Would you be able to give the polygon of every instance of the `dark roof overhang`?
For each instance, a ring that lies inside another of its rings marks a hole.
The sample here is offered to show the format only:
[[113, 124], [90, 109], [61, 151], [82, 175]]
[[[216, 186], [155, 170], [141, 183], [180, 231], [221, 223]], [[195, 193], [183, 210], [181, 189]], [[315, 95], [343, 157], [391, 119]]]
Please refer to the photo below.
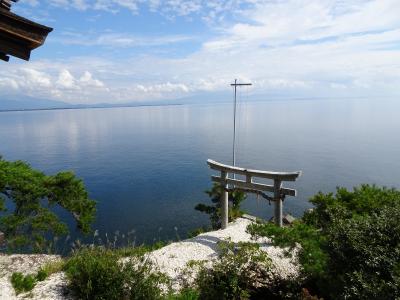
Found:
[[47, 36], [53, 29], [31, 21], [25, 18], [19, 16], [9, 11], [10, 5], [10, 0], [0, 0], [0, 59], [7, 61], [9, 59], [8, 55], [14, 56], [25, 60], [29, 60], [31, 51], [44, 43]]

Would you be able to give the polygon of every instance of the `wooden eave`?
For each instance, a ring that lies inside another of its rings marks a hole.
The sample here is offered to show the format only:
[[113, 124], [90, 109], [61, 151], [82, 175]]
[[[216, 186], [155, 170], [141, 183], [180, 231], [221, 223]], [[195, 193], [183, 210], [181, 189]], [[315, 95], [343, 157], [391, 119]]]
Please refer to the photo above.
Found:
[[29, 60], [31, 51], [44, 43], [47, 36], [53, 29], [49, 27], [33, 22], [25, 18], [19, 16], [5, 9], [0, 9], [0, 59], [8, 61], [8, 54], [25, 60]]

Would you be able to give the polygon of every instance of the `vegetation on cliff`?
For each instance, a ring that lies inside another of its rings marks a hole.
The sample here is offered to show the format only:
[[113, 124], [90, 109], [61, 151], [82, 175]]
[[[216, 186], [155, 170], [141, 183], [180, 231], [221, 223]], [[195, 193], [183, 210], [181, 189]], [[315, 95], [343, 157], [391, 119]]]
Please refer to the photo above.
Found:
[[27, 251], [43, 252], [49, 247], [49, 243], [58, 237], [68, 234], [69, 230], [67, 224], [60, 219], [56, 212], [61, 208], [71, 214], [75, 221], [78, 229], [84, 233], [90, 233], [90, 225], [95, 218], [96, 202], [90, 199], [82, 181], [71, 172], [60, 172], [55, 175], [46, 175], [42, 172], [34, 169], [26, 163], [21, 161], [10, 162], [0, 158], [0, 231], [5, 233], [8, 249], [14, 251], [23, 249]]
[[[156, 265], [145, 254], [155, 247], [127, 247], [117, 250], [114, 244], [81, 246], [55, 267], [48, 266], [31, 275], [14, 272], [11, 281], [17, 292], [30, 291], [37, 282], [62, 269], [67, 275], [69, 287], [80, 299], [289, 299], [388, 299], [400, 299], [400, 191], [372, 185], [362, 185], [351, 190], [339, 187], [335, 193], [324, 194], [320, 192], [309, 200], [315, 207], [291, 225], [286, 227], [278, 227], [271, 223], [254, 223], [246, 229], [253, 237], [269, 237], [274, 245], [284, 248], [289, 256], [295, 253], [300, 267], [300, 274], [295, 278], [283, 278], [275, 275], [271, 259], [254, 243], [239, 244], [221, 243], [220, 259], [211, 264], [197, 263], [193, 281], [186, 280], [182, 290], [178, 293], [171, 288], [170, 278], [158, 270]], [[34, 169], [24, 162], [8, 162], [0, 158], [0, 223], [0, 230], [5, 232], [9, 249], [25, 249], [33, 251], [43, 251], [52, 238], [68, 233], [68, 228], [55, 212], [55, 207], [63, 208], [73, 216], [79, 229], [84, 233], [88, 233], [95, 214], [95, 202], [89, 198], [82, 181], [69, 171], [50, 176]], [[220, 215], [219, 200], [222, 190], [220, 186], [215, 185], [208, 193], [213, 205], [200, 204], [195, 209], [209, 214], [213, 228], [218, 228]], [[231, 219], [240, 215], [240, 204], [245, 198], [245, 194], [236, 191], [229, 194]]]
[[303, 272], [304, 286], [325, 299], [399, 299], [400, 292], [400, 191], [368, 185], [363, 185], [351, 191], [344, 188], [338, 188], [336, 194], [327, 194], [319, 193], [309, 200], [316, 206], [313, 210], [305, 213], [302, 219], [289, 227], [279, 228], [271, 224], [256, 224], [251, 226], [248, 231], [255, 235], [271, 237], [276, 246], [289, 247], [289, 251], [300, 245], [299, 259]]

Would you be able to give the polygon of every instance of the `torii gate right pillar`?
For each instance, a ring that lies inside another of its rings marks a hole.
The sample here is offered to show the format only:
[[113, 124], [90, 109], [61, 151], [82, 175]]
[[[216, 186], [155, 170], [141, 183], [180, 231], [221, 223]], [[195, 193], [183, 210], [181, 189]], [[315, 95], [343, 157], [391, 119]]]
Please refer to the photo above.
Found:
[[[227, 189], [228, 189], [228, 185], [226, 182], [223, 186], [223, 190], [221, 194], [220, 207], [221, 205], [221, 228], [223, 229], [227, 228], [227, 227], [229, 220], [229, 206], [228, 197], [229, 197]], [[224, 180], [226, 180], [228, 174], [224, 171], [222, 171], [221, 174], [221, 178]]]
[[274, 180], [274, 206], [275, 204], [274, 218], [275, 224], [280, 227], [284, 226], [283, 225], [282, 216], [283, 213], [281, 212], [283, 211], [282, 206], [282, 200], [280, 191], [281, 187], [282, 184], [280, 180]]

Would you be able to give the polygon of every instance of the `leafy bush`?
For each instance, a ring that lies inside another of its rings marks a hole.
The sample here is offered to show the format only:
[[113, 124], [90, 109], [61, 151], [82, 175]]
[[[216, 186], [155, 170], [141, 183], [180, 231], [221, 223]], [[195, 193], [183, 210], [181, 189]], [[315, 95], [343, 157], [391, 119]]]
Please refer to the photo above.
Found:
[[[220, 201], [221, 195], [224, 191], [223, 187], [218, 183], [214, 183], [212, 189], [205, 191], [211, 199], [213, 205], [208, 205], [201, 203], [196, 205], [195, 209], [201, 212], [208, 214], [210, 218], [212, 229], [217, 229], [221, 228], [221, 210]], [[229, 222], [241, 216], [243, 213], [240, 208], [241, 203], [246, 199], [247, 195], [243, 192], [239, 190], [235, 190], [233, 191], [229, 191], [228, 195], [229, 209]]]
[[[51, 208], [56, 206], [64, 209], [73, 216], [79, 229], [84, 233], [88, 233], [95, 214], [95, 202], [90, 199], [82, 181], [76, 178], [72, 172], [61, 172], [52, 176], [48, 176], [41, 172], [33, 169], [27, 164], [21, 161], [11, 162], [3, 160], [0, 155], [0, 211], [3, 211], [0, 221], [0, 231], [5, 233], [7, 245], [10, 249], [21, 249], [41, 252], [45, 250], [51, 238], [67, 234], [69, 229], [66, 224], [61, 221]], [[7, 212], [5, 203], [7, 198], [15, 204], [13, 211]]]
[[299, 251], [299, 261], [303, 268], [303, 271], [307, 277], [311, 277], [314, 281], [322, 276], [326, 269], [328, 261], [328, 256], [322, 247], [325, 245], [325, 236], [317, 229], [311, 226], [298, 221], [297, 221], [290, 227], [277, 227], [274, 223], [256, 224], [251, 224], [248, 228], [248, 232], [255, 236], [265, 236], [272, 237], [275, 245], [284, 248], [288, 247], [287, 254], [290, 255], [298, 248], [297, 243], [301, 245]]
[[233, 243], [223, 244], [220, 256], [220, 260], [213, 265], [212, 268], [203, 267], [199, 273], [196, 282], [198, 287], [200, 299], [274, 299], [292, 295], [287, 288], [292, 285], [288, 282], [283, 282], [273, 273], [271, 260], [265, 252], [261, 250], [257, 244], [249, 243], [241, 243], [235, 246]]
[[[340, 219], [332, 223], [331, 227], [327, 229], [327, 252], [330, 258], [329, 271], [334, 296], [336, 290], [340, 290], [342, 296], [348, 299], [395, 299], [400, 297], [400, 207], [399, 203], [391, 207], [385, 206], [379, 211], [363, 217], [358, 216], [351, 219]], [[338, 276], [334, 274], [341, 274]]]
[[64, 269], [69, 280], [71, 289], [76, 292], [77, 296], [82, 299], [120, 299], [124, 292], [125, 273], [121, 272], [121, 267], [118, 263], [118, 257], [112, 251], [99, 248], [91, 249], [87, 248], [83, 248], [76, 252], [66, 263]]
[[142, 256], [132, 257], [129, 262], [124, 264], [119, 262], [120, 256], [114, 251], [99, 247], [94, 248], [82, 248], [73, 255], [66, 264], [64, 269], [70, 282], [70, 287], [80, 299], [150, 299], [160, 299], [162, 294], [161, 285], [168, 285], [168, 281], [165, 275], [158, 272], [154, 271], [154, 266]]
[[[11, 281], [13, 287], [17, 294], [30, 291], [35, 287], [37, 282], [39, 281], [43, 281], [49, 276], [53, 273], [56, 272], [54, 268], [55, 267], [50, 267], [53, 263], [49, 263], [44, 266], [45, 267], [40, 268], [36, 275], [31, 274], [25, 275], [19, 272], [16, 272], [12, 274]], [[56, 270], [60, 272], [60, 269]]]
[[17, 294], [24, 292], [30, 291], [34, 288], [36, 284], [36, 280], [34, 276], [32, 275], [25, 275], [25, 276], [21, 273], [20, 272], [16, 272], [12, 274], [11, 281], [13, 287]]
[[166, 297], [168, 298], [165, 299], [170, 300], [198, 300], [199, 298], [199, 294], [197, 290], [189, 288], [186, 288], [182, 290], [177, 294], [172, 294]]
[[44, 280], [51, 275], [55, 273], [61, 272], [63, 270], [65, 262], [63, 261], [65, 260], [56, 260], [58, 261], [54, 261], [47, 263], [39, 269], [39, 270], [36, 277], [37, 277], [38, 281], [42, 281]]
[[132, 246], [123, 247], [112, 249], [116, 255], [117, 254], [120, 257], [131, 257], [133, 256], [138, 257], [142, 256], [146, 253], [159, 249], [167, 245], [168, 243], [163, 241], [159, 241], [155, 243], [150, 245], [146, 245]]
[[355, 187], [353, 191], [349, 191], [345, 188], [337, 188], [336, 194], [331, 193], [327, 194], [324, 194], [320, 192], [311, 198], [310, 201], [316, 207], [311, 211], [307, 212], [302, 219], [308, 224], [313, 225], [318, 228], [328, 228], [332, 222], [339, 218], [342, 219], [349, 219], [358, 216], [364, 216], [379, 212], [384, 207], [390, 207], [398, 205], [400, 201], [400, 191], [383, 187], [378, 187], [374, 185], [362, 185], [359, 187]]
[[44, 269], [40, 269], [37, 274], [36, 277], [37, 280], [40, 281], [44, 281], [49, 275]]
[[[138, 257], [131, 258], [131, 261], [124, 266], [123, 271], [126, 275], [126, 281], [128, 288], [128, 294], [130, 300], [139, 300], [146, 299], [151, 300], [164, 299], [164, 294], [170, 290], [169, 279], [166, 275], [160, 272], [156, 271], [154, 265], [149, 261], [142, 256]], [[164, 287], [165, 291], [162, 291]]]
[[271, 224], [250, 226], [248, 231], [254, 235], [271, 236], [275, 245], [293, 248], [300, 243], [299, 260], [303, 268], [303, 273], [307, 280], [306, 284], [308, 288], [327, 299], [396, 299], [400, 297], [400, 192], [394, 189], [380, 188], [373, 185], [364, 185], [351, 191], [338, 187], [336, 195], [319, 193], [310, 200], [315, 206], [314, 210], [306, 213], [301, 221], [294, 223], [292, 227], [286, 228], [278, 228]]
[[192, 238], [198, 236], [198, 235], [212, 230], [212, 228], [208, 228], [205, 226], [201, 227], [199, 227], [192, 230], [188, 232], [187, 236], [188, 238]]

